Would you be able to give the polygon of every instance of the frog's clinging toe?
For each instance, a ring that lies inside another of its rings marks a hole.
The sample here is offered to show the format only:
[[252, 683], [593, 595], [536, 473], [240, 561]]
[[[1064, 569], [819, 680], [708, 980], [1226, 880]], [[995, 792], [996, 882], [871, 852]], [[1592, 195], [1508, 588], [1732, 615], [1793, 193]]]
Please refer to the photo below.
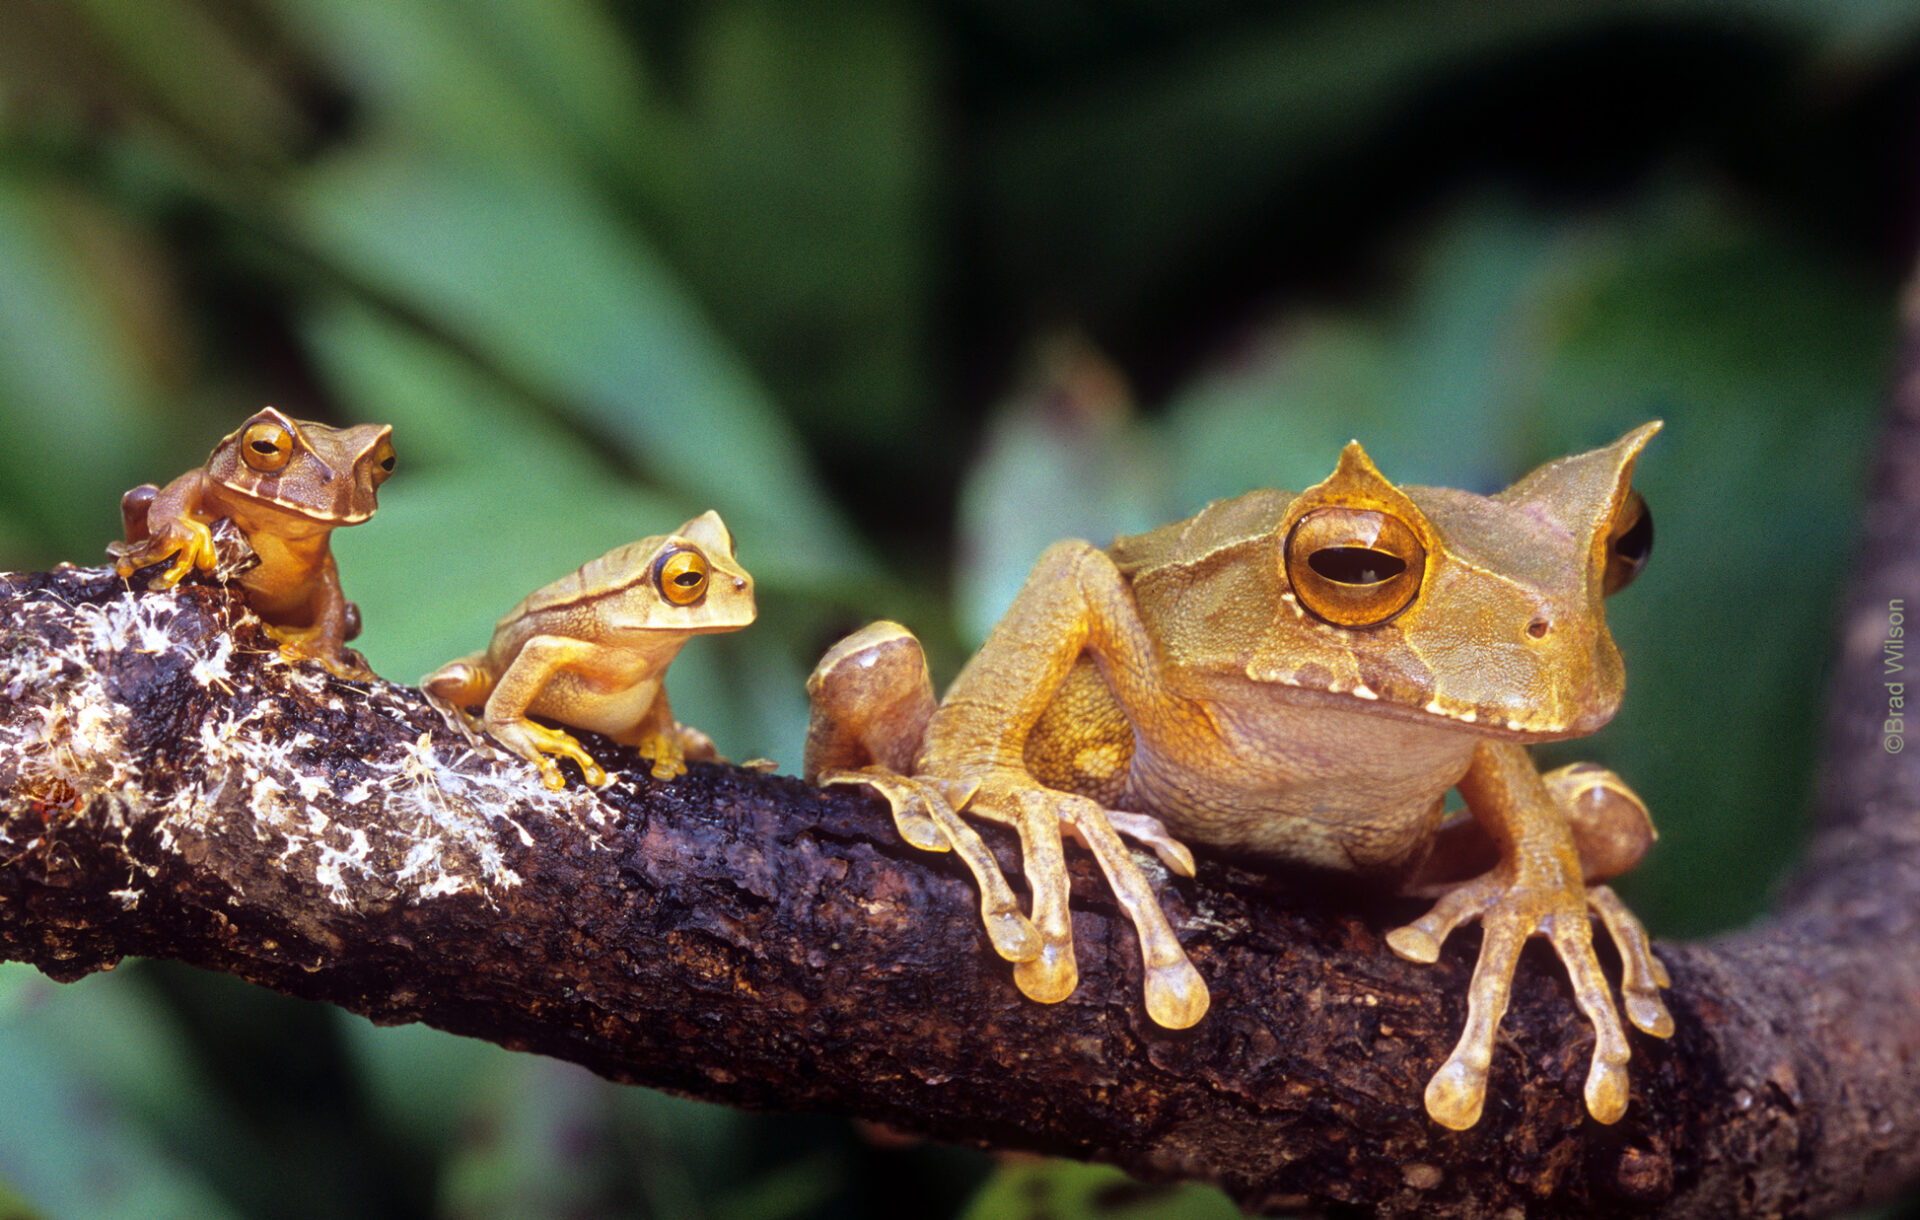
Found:
[[1483, 1111], [1487, 1079], [1486, 1069], [1472, 1066], [1456, 1052], [1431, 1079], [1425, 1092], [1426, 1109], [1435, 1122], [1454, 1130], [1467, 1130], [1477, 1123]]
[[1673, 1018], [1658, 994], [1636, 994], [1624, 993], [1624, 1003], [1629, 1019], [1635, 1027], [1652, 1036], [1663, 1038], [1671, 1037], [1675, 1029]]
[[1422, 964], [1432, 964], [1438, 960], [1441, 944], [1430, 934], [1416, 925], [1408, 925], [1393, 930], [1387, 934], [1386, 939], [1391, 950], [1404, 959]]
[[983, 919], [991, 942], [997, 954], [1007, 961], [1018, 963], [1037, 959], [1043, 952], [1044, 942], [1030, 920], [1016, 909], [1010, 908], [983, 912]]
[[1597, 1122], [1610, 1125], [1618, 1121], [1625, 1113], [1629, 1098], [1628, 1080], [1624, 1064], [1607, 1061], [1596, 1057], [1591, 1067], [1584, 1091], [1588, 1111]]
[[1045, 1003], [1055, 1003], [1063, 1000], [1073, 993], [1078, 983], [1077, 965], [1071, 942], [1046, 942], [1037, 956], [1029, 960], [1017, 962], [1014, 971], [1015, 981], [1021, 992], [1033, 1000]]
[[1196, 969], [1183, 955], [1176, 961], [1148, 969], [1145, 982], [1146, 1005], [1149, 1016], [1159, 1025], [1168, 1029], [1183, 1029], [1191, 1027], [1204, 1017], [1210, 1005], [1210, 992]]

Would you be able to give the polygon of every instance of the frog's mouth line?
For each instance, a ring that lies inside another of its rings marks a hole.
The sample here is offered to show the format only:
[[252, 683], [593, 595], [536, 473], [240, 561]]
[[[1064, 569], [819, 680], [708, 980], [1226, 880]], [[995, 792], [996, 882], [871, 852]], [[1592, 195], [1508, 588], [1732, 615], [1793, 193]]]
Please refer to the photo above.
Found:
[[1526, 721], [1497, 715], [1475, 705], [1459, 704], [1449, 707], [1435, 698], [1420, 706], [1390, 700], [1361, 683], [1349, 688], [1336, 685], [1308, 685], [1290, 677], [1276, 676], [1255, 680], [1284, 686], [1290, 691], [1322, 701], [1331, 709], [1354, 712], [1364, 709], [1366, 713], [1432, 726], [1439, 725], [1486, 736], [1530, 743], [1541, 743], [1587, 736], [1609, 721], [1617, 708], [1610, 708], [1590, 724], [1579, 721]]

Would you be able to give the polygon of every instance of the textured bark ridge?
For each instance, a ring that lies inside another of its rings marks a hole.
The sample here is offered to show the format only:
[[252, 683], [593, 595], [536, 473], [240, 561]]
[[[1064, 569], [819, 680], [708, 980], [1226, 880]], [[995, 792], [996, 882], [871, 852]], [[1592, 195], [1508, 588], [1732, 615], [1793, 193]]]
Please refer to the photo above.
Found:
[[671, 784], [651, 780], [633, 752], [586, 737], [616, 783], [549, 793], [524, 761], [471, 746], [407, 687], [345, 681], [282, 660], [243, 606], [217, 583], [146, 594], [95, 568], [0, 576], [0, 952], [70, 980], [134, 954], [175, 958], [391, 1022], [414, 1021], [582, 1063], [604, 1075], [740, 1105], [847, 1112], [946, 1140], [1110, 1160], [1144, 1176], [1212, 1179], [1254, 1209], [1361, 1205], [1387, 1215], [1825, 1214], [1920, 1174], [1920, 766], [1885, 747], [1881, 644], [1891, 598], [1920, 599], [1920, 382], [1899, 386], [1835, 691], [1827, 826], [1801, 879], [1773, 923], [1714, 944], [1663, 946], [1678, 1034], [1668, 1043], [1633, 1035], [1633, 1105], [1613, 1128], [1585, 1118], [1580, 1093], [1592, 1040], [1548, 951], [1528, 949], [1479, 1126], [1452, 1134], [1425, 1118], [1422, 1088], [1457, 1036], [1477, 937], [1460, 935], [1432, 968], [1399, 961], [1382, 937], [1418, 907], [1372, 907], [1207, 860], [1191, 883], [1152, 869], [1173, 924], [1214, 993], [1214, 1009], [1194, 1030], [1165, 1032], [1143, 1015], [1137, 945], [1083, 856], [1075, 852], [1075, 925], [1083, 982], [1067, 1002], [1042, 1007], [1020, 997], [980, 931], [972, 885], [955, 862], [905, 848], [877, 800], [730, 767], [701, 765]]

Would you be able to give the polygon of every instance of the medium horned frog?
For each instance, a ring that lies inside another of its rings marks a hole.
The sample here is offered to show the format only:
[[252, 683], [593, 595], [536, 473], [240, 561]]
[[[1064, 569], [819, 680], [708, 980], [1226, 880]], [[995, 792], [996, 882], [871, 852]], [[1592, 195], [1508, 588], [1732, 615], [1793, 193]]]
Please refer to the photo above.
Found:
[[[1634, 460], [1660, 424], [1650, 422], [1608, 447], [1545, 464], [1497, 496], [1390, 484], [1353, 442], [1328, 479], [1304, 492], [1256, 491], [1102, 550], [1075, 540], [1050, 547], [989, 639], [936, 706], [918, 642], [896, 623], [876, 623], [835, 646], [814, 671], [806, 774], [819, 782], [866, 784], [887, 797], [904, 838], [925, 850], [956, 850], [977, 877], [988, 936], [1030, 998], [1058, 1002], [1076, 988], [1062, 831], [1088, 846], [1140, 936], [1148, 1014], [1163, 1027], [1186, 1028], [1204, 1016], [1210, 997], [1120, 835], [1147, 843], [1175, 870], [1193, 873], [1182, 842], [1353, 873], [1404, 893], [1440, 896], [1430, 913], [1387, 937], [1402, 958], [1432, 963], [1453, 929], [1477, 917], [1484, 933], [1462, 1038], [1426, 1088], [1426, 1109], [1441, 1125], [1464, 1130], [1481, 1117], [1495, 1037], [1524, 941], [1544, 933], [1570, 972], [1575, 1000], [1597, 1032], [1584, 1100], [1595, 1119], [1613, 1123], [1626, 1110], [1628, 1041], [1592, 944], [1591, 911], [1607, 926], [1622, 959], [1624, 1012], [1638, 1029], [1665, 1038], [1674, 1028], [1659, 991], [1670, 982], [1641, 925], [1602, 881], [1634, 865], [1654, 837], [1644, 806], [1612, 772], [1582, 763], [1541, 775], [1526, 745], [1589, 734], [1611, 719], [1623, 694], [1623, 664], [1605, 625], [1603, 599], [1633, 579], [1652, 549], [1652, 522], [1630, 479]], [[956, 812], [1010, 825], [1018, 831], [1034, 902], [1029, 920], [976, 832]], [[1458, 787], [1469, 815], [1445, 818], [1444, 794]]]
[[667, 668], [691, 635], [733, 631], [751, 624], [756, 614], [751, 576], [735, 561], [733, 539], [717, 512], [708, 512], [681, 525], [675, 532], [623, 545], [529, 595], [499, 620], [487, 650], [449, 663], [421, 680], [422, 691], [471, 736], [474, 722], [464, 709], [484, 704], [480, 723], [499, 743], [535, 764], [548, 788], [563, 789], [566, 780], [551, 755], [573, 759], [590, 785], [603, 786], [611, 779], [569, 732], [536, 724], [529, 715], [540, 715], [638, 747], [655, 778], [670, 779], [686, 773], [686, 759], [716, 759], [711, 739], [674, 719], [663, 683]]
[[363, 425], [341, 428], [294, 419], [269, 406], [252, 416], [217, 444], [205, 465], [181, 475], [162, 488], [146, 483], [127, 492], [121, 502], [126, 541], [109, 545], [121, 578], [131, 577], [137, 569], [170, 560], [168, 568], [148, 583], [155, 590], [172, 589], [191, 569], [213, 570], [217, 559], [209, 525], [225, 517], [243, 532], [260, 562], [236, 576], [249, 604], [289, 660], [314, 659], [338, 677], [361, 679], [374, 677], [361, 655], [344, 645], [360, 633], [359, 609], [344, 597], [329, 542], [333, 529], [367, 521], [376, 510], [378, 489], [393, 472], [396, 459], [388, 425]]

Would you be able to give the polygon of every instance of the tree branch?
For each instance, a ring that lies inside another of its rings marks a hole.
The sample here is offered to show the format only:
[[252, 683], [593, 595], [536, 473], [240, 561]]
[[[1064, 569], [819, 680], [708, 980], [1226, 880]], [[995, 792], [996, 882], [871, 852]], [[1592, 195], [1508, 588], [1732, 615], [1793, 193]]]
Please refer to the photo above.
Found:
[[1021, 998], [980, 932], [972, 884], [953, 862], [904, 847], [877, 801], [729, 767], [701, 766], [672, 784], [651, 781], [630, 750], [595, 743], [617, 784], [551, 794], [520, 761], [474, 751], [407, 687], [342, 682], [281, 660], [243, 607], [217, 584], [135, 594], [104, 569], [0, 576], [0, 953], [68, 981], [134, 954], [178, 959], [391, 1022], [414, 1021], [581, 1063], [606, 1076], [744, 1106], [843, 1111], [946, 1140], [1112, 1161], [1144, 1176], [1209, 1178], [1257, 1209], [1359, 1203], [1388, 1214], [1821, 1214], [1887, 1191], [1920, 1169], [1920, 763], [1884, 748], [1882, 651], [1891, 599], [1920, 599], [1920, 340], [1903, 360], [1833, 692], [1825, 829], [1775, 920], [1710, 944], [1663, 946], [1678, 1031], [1670, 1043], [1634, 1036], [1633, 1107], [1614, 1128], [1586, 1119], [1580, 1093], [1592, 1041], [1549, 954], [1528, 950], [1481, 1124], [1452, 1134], [1425, 1118], [1421, 1089], [1458, 1034], [1475, 939], [1461, 936], [1432, 968], [1397, 960], [1381, 939], [1408, 911], [1321, 901], [1303, 887], [1204, 861], [1197, 881], [1161, 880], [1166, 909], [1214, 994], [1213, 1011], [1195, 1030], [1169, 1033], [1143, 1015], [1136, 942], [1085, 859], [1075, 859], [1075, 926], [1083, 983], [1068, 1001], [1046, 1008]]

